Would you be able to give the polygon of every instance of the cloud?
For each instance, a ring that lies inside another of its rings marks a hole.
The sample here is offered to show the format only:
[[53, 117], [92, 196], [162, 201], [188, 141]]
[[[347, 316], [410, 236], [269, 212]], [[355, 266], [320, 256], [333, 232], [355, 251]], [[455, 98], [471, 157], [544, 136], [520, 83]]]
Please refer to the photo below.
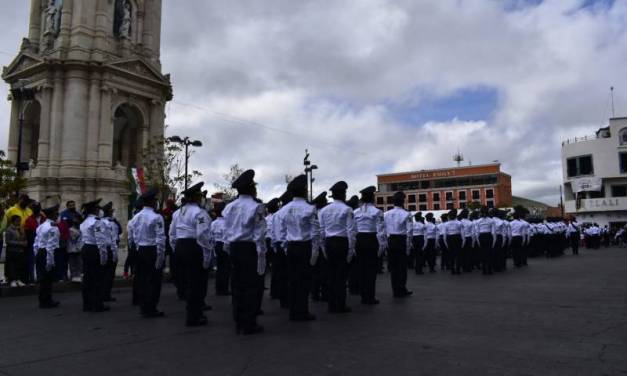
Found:
[[[473, 165], [501, 160], [504, 170], [512, 175], [514, 194], [556, 203], [561, 179], [560, 148], [562, 139], [590, 133], [608, 122], [608, 88], [615, 85], [618, 114], [626, 106], [627, 68], [627, 2], [563, 0], [456, 1], [370, 0], [343, 2], [268, 0], [215, 1], [187, 0], [184, 5], [172, 1], [164, 2], [163, 70], [172, 74], [176, 99], [168, 107], [168, 132], [199, 138], [206, 145], [192, 157], [192, 166], [203, 171], [208, 182], [218, 181], [232, 163], [258, 170], [261, 194], [266, 198], [282, 192], [285, 174], [294, 175], [302, 171], [302, 156], [307, 148], [320, 169], [316, 171], [316, 188], [326, 188], [340, 178], [348, 181], [353, 192], [375, 182], [376, 174], [400, 170], [453, 166], [452, 155], [459, 149]], [[0, 15], [6, 30], [0, 38], [0, 51], [15, 51], [21, 37], [26, 34], [27, 5], [2, 4]], [[494, 95], [479, 112], [447, 105], [454, 99], [466, 106], [474, 106], [468, 96], [479, 89]], [[0, 117], [8, 123], [8, 106], [0, 106]], [[0, 142], [6, 143], [6, 131], [0, 135]], [[483, 115], [468, 119], [466, 113]]]

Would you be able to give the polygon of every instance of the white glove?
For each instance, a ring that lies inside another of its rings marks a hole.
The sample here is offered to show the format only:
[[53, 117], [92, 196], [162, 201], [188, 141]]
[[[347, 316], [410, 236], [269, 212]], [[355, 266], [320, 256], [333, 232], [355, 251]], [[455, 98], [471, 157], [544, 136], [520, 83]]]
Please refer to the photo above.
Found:
[[106, 250], [104, 251], [100, 251], [100, 262], [101, 266], [105, 266], [107, 263], [108, 258], [108, 254]]
[[259, 253], [258, 256], [257, 271], [258, 275], [262, 276], [265, 274], [266, 268], [266, 257], [265, 253]]
[[380, 245], [382, 246], [379, 246], [378, 255], [379, 258], [382, 257], [386, 250], [386, 247], [384, 245]]
[[203, 250], [203, 267], [206, 271], [211, 266], [211, 262], [213, 258], [213, 251], [204, 249], [206, 250]]
[[315, 249], [312, 250], [312, 256], [311, 254], [310, 264], [311, 266], [315, 266], [317, 262], [319, 255], [318, 247], [316, 245]]
[[323, 245], [321, 248], [322, 256], [323, 254], [324, 258], [328, 260], [327, 253], [326, 254], [326, 249]]
[[354, 249], [350, 249], [347, 256], [347, 263], [350, 263], [354, 257], [356, 253]]
[[160, 251], [157, 255], [157, 256], [155, 264], [155, 269], [160, 270], [158, 269], [162, 269], [164, 264], [165, 258], [165, 254], [161, 252]]
[[54, 267], [54, 263], [49, 261], [47, 261], [46, 265], [45, 270], [48, 272], [52, 271]]

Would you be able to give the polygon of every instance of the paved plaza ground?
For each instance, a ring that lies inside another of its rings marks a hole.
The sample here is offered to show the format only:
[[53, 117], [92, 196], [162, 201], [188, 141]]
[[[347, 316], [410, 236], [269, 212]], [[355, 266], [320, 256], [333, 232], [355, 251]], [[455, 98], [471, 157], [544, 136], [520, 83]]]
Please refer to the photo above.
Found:
[[126, 288], [115, 290], [118, 302], [112, 304], [113, 311], [102, 314], [81, 313], [80, 293], [72, 292], [57, 294], [63, 308], [51, 311], [38, 310], [33, 296], [0, 299], [0, 375], [301, 375], [627, 375], [627, 249], [611, 248], [595, 251], [583, 250], [581, 255], [549, 260], [542, 258], [532, 259], [528, 268], [487, 277], [479, 274], [456, 276], [444, 273], [420, 276], [410, 275], [409, 284], [415, 295], [405, 301], [391, 298], [388, 275], [380, 275], [378, 288], [381, 305], [373, 307], [360, 306], [356, 297], [349, 298], [355, 312], [347, 315], [329, 315], [322, 303], [311, 304], [319, 320], [309, 323], [291, 323], [276, 301], [264, 300], [265, 315], [259, 319], [267, 331], [264, 335], [247, 337], [235, 335], [230, 315], [230, 298], [209, 296], [214, 311], [209, 312], [210, 326], [190, 329], [184, 326], [184, 305], [177, 300], [170, 284], [164, 288], [161, 306], [168, 316], [155, 320], [143, 320], [130, 304], [130, 290]]

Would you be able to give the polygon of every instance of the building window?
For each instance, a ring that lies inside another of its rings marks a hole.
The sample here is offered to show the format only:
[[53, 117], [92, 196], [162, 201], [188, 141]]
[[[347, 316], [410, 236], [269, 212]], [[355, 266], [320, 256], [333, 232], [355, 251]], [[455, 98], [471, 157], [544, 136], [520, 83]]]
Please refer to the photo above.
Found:
[[467, 206], [466, 202], [460, 202], [459, 204], [459, 208], [462, 209], [466, 209]]
[[393, 197], [391, 196], [387, 196], [386, 199], [386, 204], [391, 205], [389, 204], [393, 204]]
[[385, 208], [383, 207], [378, 207], [376, 208], [382, 211], [384, 211]]
[[424, 203], [422, 202], [427, 202], [427, 195], [425, 194], [419, 194], [418, 198], [419, 202]]
[[433, 206], [433, 210], [437, 211], [440, 210], [440, 204], [438, 203], [434, 203]]
[[478, 190], [473, 190], [472, 193], [472, 199], [475, 200], [480, 200], [480, 191]]
[[419, 210], [422, 211], [427, 211], [427, 205], [425, 204], [420, 204], [419, 206]]
[[[440, 200], [440, 193], [434, 192], [433, 195], [433, 201], [435, 202], [439, 202]], [[440, 210], [438, 209], [433, 209], [436, 210]]]
[[429, 189], [431, 185], [430, 182], [431, 181], [421, 181], [420, 184], [420, 188], [423, 189]]
[[394, 207], [392, 206], [387, 206], [386, 211], [392, 210]]
[[408, 208], [409, 211], [416, 211], [416, 205], [409, 205]]
[[376, 201], [377, 205], [383, 205], [384, 203], [384, 198], [382, 197], [377, 197]]
[[605, 198], [605, 186], [603, 185], [601, 189], [601, 191], [590, 191], [589, 194], [589, 198], [594, 199]]
[[619, 139], [620, 145], [623, 145], [627, 144], [627, 128], [624, 128], [619, 131]]
[[620, 172], [623, 173], [627, 173], [627, 152], [619, 153]]
[[459, 194], [459, 200], [464, 201], [466, 201], [466, 191], [460, 191]]
[[494, 202], [493, 200], [489, 200], [486, 202], [486, 206], [489, 208], [493, 208], [494, 206]]
[[487, 189], [486, 192], [486, 198], [490, 199], [494, 198], [494, 193], [493, 189]]
[[446, 207], [447, 210], [451, 210], [454, 209], [454, 203], [452, 202], [447, 202]]
[[416, 201], [416, 196], [414, 195], [408, 195], [408, 202], [411, 203], [415, 203]]
[[447, 192], [445, 193], [446, 197], [446, 201], [453, 201], [453, 192]]
[[568, 177], [573, 177], [585, 175], [593, 175], [593, 163], [591, 154], [586, 156], [575, 157], [567, 159], [567, 173]]
[[612, 197], [627, 197], [627, 185], [612, 185], [611, 188]]

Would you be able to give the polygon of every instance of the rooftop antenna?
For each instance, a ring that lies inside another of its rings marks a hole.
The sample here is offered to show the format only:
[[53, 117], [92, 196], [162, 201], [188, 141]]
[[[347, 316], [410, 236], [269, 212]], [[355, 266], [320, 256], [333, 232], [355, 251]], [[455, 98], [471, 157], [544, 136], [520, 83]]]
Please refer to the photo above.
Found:
[[463, 154], [458, 150], [456, 154], [453, 157], [453, 162], [454, 160], [457, 164], [457, 167], [459, 167], [461, 166], [461, 162], [465, 161], [464, 160]]
[[614, 99], [614, 88], [613, 86], [611, 87], [610, 88], [611, 104], [612, 118], [615, 118], [615, 114]]

